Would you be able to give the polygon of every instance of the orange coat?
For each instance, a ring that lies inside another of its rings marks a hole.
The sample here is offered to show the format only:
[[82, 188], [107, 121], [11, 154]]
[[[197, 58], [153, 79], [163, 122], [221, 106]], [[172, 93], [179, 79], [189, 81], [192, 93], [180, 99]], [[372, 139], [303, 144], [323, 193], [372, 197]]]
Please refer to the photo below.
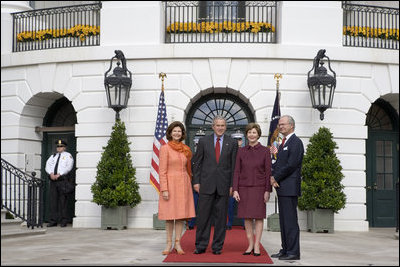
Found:
[[[161, 220], [166, 220], [183, 219], [195, 217], [195, 212], [192, 187], [190, 178], [187, 171], [187, 159], [185, 155], [173, 149], [167, 144], [162, 146], [160, 150], [159, 165], [160, 194], [159, 199], [158, 218]], [[169, 200], [164, 200], [162, 196], [162, 191], [166, 191], [167, 189], [169, 193]]]

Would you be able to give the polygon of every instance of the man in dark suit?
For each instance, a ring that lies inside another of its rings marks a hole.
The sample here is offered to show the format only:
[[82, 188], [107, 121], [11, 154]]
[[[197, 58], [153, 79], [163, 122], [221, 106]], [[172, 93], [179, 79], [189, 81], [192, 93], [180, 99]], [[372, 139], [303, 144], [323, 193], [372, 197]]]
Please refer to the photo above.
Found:
[[282, 249], [277, 253], [270, 256], [282, 260], [300, 260], [300, 236], [297, 213], [298, 198], [301, 194], [301, 170], [304, 148], [302, 141], [294, 134], [295, 122], [293, 118], [288, 115], [283, 115], [278, 122], [279, 131], [284, 137], [278, 151], [277, 160], [273, 166], [271, 183], [276, 189], [278, 197], [279, 213]]
[[195, 244], [196, 248], [193, 254], [201, 254], [206, 251], [210, 237], [212, 215], [215, 215], [214, 220], [214, 233], [212, 245], [213, 254], [217, 255], [221, 254], [225, 238], [226, 230], [226, 225], [229, 197], [232, 193], [232, 187], [234, 168], [238, 146], [237, 141], [229, 136], [224, 134], [226, 130], [226, 121], [224, 117], [218, 115], [214, 118], [212, 127], [214, 134], [201, 138], [198, 143], [196, 152], [192, 160], [193, 180], [193, 187], [195, 191], [199, 193], [199, 197], [197, 219], [196, 240]]

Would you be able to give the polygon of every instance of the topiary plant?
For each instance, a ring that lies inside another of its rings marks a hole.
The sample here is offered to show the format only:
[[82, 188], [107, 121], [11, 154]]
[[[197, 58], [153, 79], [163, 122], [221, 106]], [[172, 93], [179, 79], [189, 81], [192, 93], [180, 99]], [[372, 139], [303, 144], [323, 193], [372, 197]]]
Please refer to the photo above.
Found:
[[135, 174], [136, 171], [132, 164], [128, 139], [125, 130], [125, 124], [118, 119], [113, 127], [113, 129], [111, 136], [106, 147], [103, 147], [104, 150], [97, 166], [96, 182], [90, 187], [93, 194], [93, 202], [106, 207], [109, 208], [120, 206], [128, 206], [133, 207], [141, 202], [141, 197], [139, 193], [139, 187], [136, 181]]
[[300, 210], [330, 209], [336, 213], [341, 209], [345, 207], [346, 197], [343, 191], [344, 186], [340, 183], [344, 176], [342, 173], [342, 168], [334, 150], [337, 148], [337, 144], [333, 140], [333, 136], [329, 129], [324, 127], [321, 127], [318, 132], [311, 137], [303, 160], [302, 169], [302, 179], [301, 186], [302, 194], [300, 198], [298, 204]]

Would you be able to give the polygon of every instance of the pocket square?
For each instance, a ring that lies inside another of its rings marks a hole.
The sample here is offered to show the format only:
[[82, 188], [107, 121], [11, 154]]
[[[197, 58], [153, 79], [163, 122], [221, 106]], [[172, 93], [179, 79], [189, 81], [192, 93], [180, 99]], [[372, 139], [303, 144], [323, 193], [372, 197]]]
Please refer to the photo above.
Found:
[[288, 147], [284, 147], [283, 150], [288, 150]]

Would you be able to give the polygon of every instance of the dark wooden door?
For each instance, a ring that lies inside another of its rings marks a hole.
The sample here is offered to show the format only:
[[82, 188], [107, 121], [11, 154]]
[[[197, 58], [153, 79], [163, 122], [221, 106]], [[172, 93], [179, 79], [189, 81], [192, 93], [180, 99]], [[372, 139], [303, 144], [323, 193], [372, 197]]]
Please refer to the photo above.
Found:
[[398, 137], [395, 133], [376, 132], [370, 131], [368, 140], [367, 141], [367, 157], [368, 161], [367, 166], [367, 181], [366, 185], [367, 195], [367, 217], [371, 227], [392, 227], [396, 226], [397, 219], [396, 202], [396, 183], [398, 180], [398, 153], [397, 149], [398, 141]]
[[[45, 165], [47, 160], [50, 156], [56, 152], [56, 140], [61, 139], [66, 141], [68, 146], [66, 151], [70, 153], [74, 159], [74, 166], [72, 172], [75, 180], [76, 160], [76, 138], [74, 132], [49, 132], [44, 134], [43, 138], [42, 169], [42, 178], [45, 179], [44, 194], [44, 221], [48, 222], [49, 215], [50, 209], [50, 202], [52, 201], [50, 198], [50, 192], [49, 188], [50, 182], [48, 175], [45, 170]], [[72, 219], [75, 215], [75, 190], [73, 194], [69, 195], [68, 204], [68, 208], [69, 216], [71, 219], [70, 224], [72, 221]]]

